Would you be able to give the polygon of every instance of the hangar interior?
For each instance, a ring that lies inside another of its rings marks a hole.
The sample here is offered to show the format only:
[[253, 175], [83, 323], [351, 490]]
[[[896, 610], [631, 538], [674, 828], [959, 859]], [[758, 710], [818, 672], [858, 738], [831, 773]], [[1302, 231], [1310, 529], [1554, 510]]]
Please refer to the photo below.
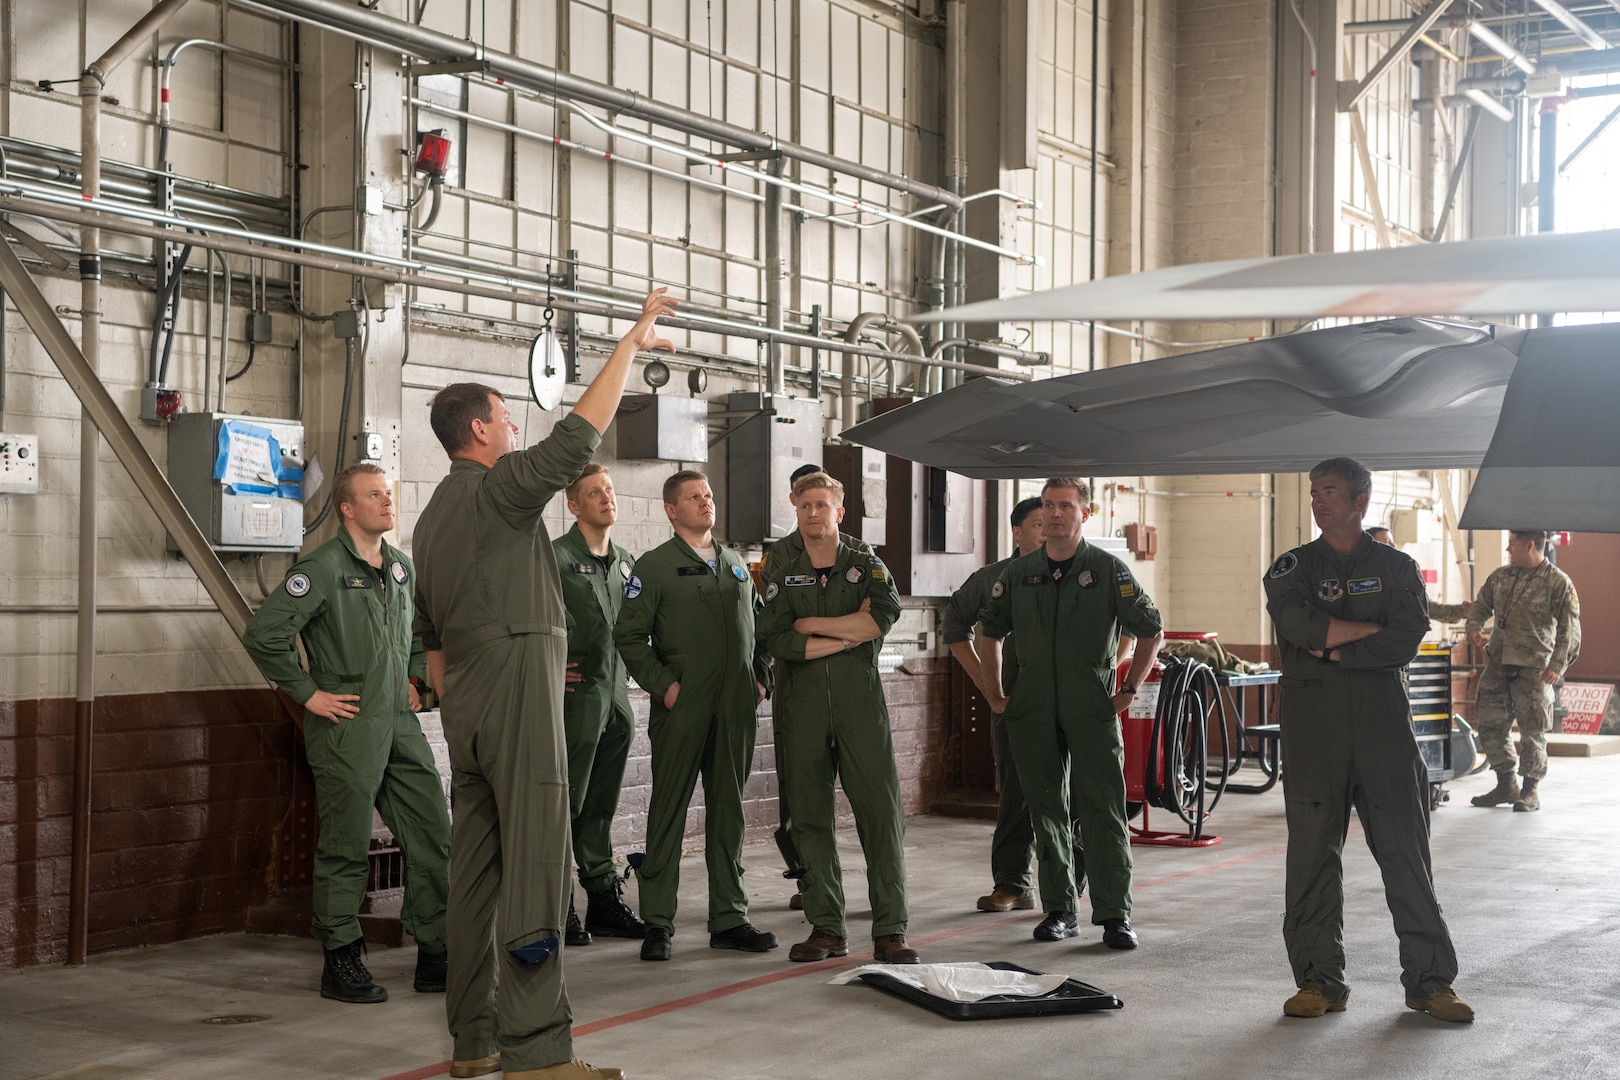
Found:
[[[299, 555], [335, 534], [321, 477], [370, 459], [395, 479], [401, 547], [448, 464], [427, 423], [428, 401], [447, 383], [477, 379], [505, 393], [528, 443], [546, 435], [598, 369], [651, 285], [681, 298], [672, 356], [643, 357], [601, 453], [619, 493], [615, 541], [639, 553], [668, 538], [660, 485], [678, 467], [707, 471], [720, 507], [716, 535], [754, 560], [794, 526], [786, 478], [799, 464], [822, 461], [851, 491], [846, 529], [872, 542], [898, 577], [904, 611], [884, 645], [884, 679], [905, 806], [920, 853], [918, 939], [972, 943], [957, 908], [979, 883], [994, 793], [982, 707], [938, 638], [943, 602], [970, 571], [1010, 553], [1006, 516], [1040, 481], [969, 479], [841, 440], [849, 426], [984, 375], [1033, 381], [1193, 353], [1348, 320], [905, 322], [965, 303], [1209, 260], [1392, 248], [1620, 224], [1580, 192], [1611, 179], [1620, 4], [1504, 0], [309, 0], [0, 0], [0, 224], [10, 256], [0, 327], [0, 995], [15, 1003], [0, 1024], [30, 1054], [0, 1064], [0, 1076], [413, 1075], [446, 1057], [440, 1013], [417, 1000], [391, 1023], [423, 1030], [363, 1057], [292, 1058], [298, 1022], [319, 1048], [345, 1036], [306, 1003], [275, 1039], [207, 1050], [193, 1073], [174, 1065], [190, 1035], [78, 1039], [98, 993], [173, 995], [175, 1012], [215, 1010], [195, 971], [272, 965], [289, 1001], [302, 992], [314, 797], [291, 715], [237, 642], [242, 622]], [[1307, 478], [1295, 473], [1185, 475], [1089, 475], [1096, 507], [1084, 535], [1127, 561], [1174, 631], [1214, 632], [1234, 657], [1275, 659], [1259, 576], [1277, 555], [1313, 537]], [[1522, 912], [1600, 903], [1606, 873], [1586, 856], [1616, 825], [1603, 760], [1570, 762], [1567, 804], [1512, 842], [1450, 804], [1436, 818], [1437, 872], [1462, 937], [1498, 938], [1466, 960], [1572, 1009], [1601, 1006], [1549, 974], [1556, 960], [1599, 997], [1615, 972], [1581, 917], [1523, 935]], [[1226, 799], [1226, 848], [1139, 855], [1154, 900], [1221, 866], [1209, 910], [1189, 894], [1151, 932], [1180, 943], [1158, 968], [1106, 971], [1137, 994], [1208, 997], [1231, 976], [1235, 1003], [1269, 1001], [1288, 969], [1229, 976], [1231, 956], [1279, 953], [1281, 791]], [[1431, 601], [1464, 602], [1503, 559], [1504, 534], [1458, 527], [1475, 473], [1455, 466], [1376, 472], [1369, 516], [1428, 572]], [[630, 958], [585, 957], [576, 1014], [603, 1033], [586, 1047], [668, 1076], [702, 1073], [734, 1048], [691, 1027], [651, 1034], [655, 1051], [607, 1019], [664, 1001], [730, 994], [737, 975], [706, 960], [661, 990], [638, 989]], [[1620, 682], [1614, 535], [1573, 533], [1556, 556], [1586, 599], [1586, 640], [1571, 681]], [[222, 496], [213, 451], [232, 425], [273, 429], [283, 456], [267, 495]], [[750, 856], [764, 904], [780, 903], [767, 840], [778, 816], [767, 704], [748, 793]], [[963, 1074], [1008, 1063], [1042, 1076], [1075, 1050], [1026, 1025], [959, 1048]], [[1244, 1038], [1276, 1076], [1303, 1072], [1285, 1035], [1231, 1010], [1206, 1075], [1244, 1075]], [[942, 1047], [897, 1006], [850, 1021], [837, 989], [805, 1008], [866, 1046]], [[1441, 1075], [1415, 1017], [1358, 1033], [1391, 1042], [1360, 1061], [1369, 1075]], [[367, 936], [376, 958], [399, 941], [400, 853], [378, 832]], [[1546, 1075], [1614, 1075], [1613, 1024], [1579, 1032], [1560, 1022], [1532, 1038], [1564, 1040]], [[652, 773], [640, 728], [613, 835], [619, 853], [640, 847]], [[546, 411], [531, 401], [531, 343], [549, 325], [563, 347], [562, 405]], [[754, 1047], [735, 1075], [803, 1069], [803, 1058]], [[876, 1075], [878, 1058], [837, 1052], [812, 1075]], [[1454, 651], [1453, 703], [1468, 716], [1470, 655]], [[798, 1009], [790, 983], [761, 992], [776, 1018]], [[1153, 1066], [1147, 1047], [1107, 1059], [1119, 1076]], [[1559, 866], [1556, 906], [1532, 879], [1536, 860]], [[1196, 1075], [1197, 1048], [1181, 1037], [1162, 1051]], [[686, 829], [694, 852], [704, 835], [700, 794]], [[749, 1042], [767, 1021], [724, 1013]], [[554, 537], [570, 523], [559, 499], [545, 514]], [[1355, 894], [1382, 912], [1366, 867]], [[1012, 958], [983, 941], [963, 958]]]

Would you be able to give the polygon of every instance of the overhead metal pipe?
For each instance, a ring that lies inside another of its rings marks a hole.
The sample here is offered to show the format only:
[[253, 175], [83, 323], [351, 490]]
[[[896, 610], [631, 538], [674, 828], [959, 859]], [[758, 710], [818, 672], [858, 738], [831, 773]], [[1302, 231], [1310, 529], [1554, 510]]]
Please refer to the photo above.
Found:
[[[197, 247], [353, 276], [511, 302], [540, 304], [547, 298], [544, 284], [430, 266], [424, 263], [253, 233], [237, 229], [212, 230], [187, 237]], [[162, 219], [197, 228], [196, 224], [139, 210], [141, 221], [98, 213], [96, 209], [40, 201], [4, 192], [9, 185], [0, 180], [0, 212], [18, 212], [78, 224], [94, 224], [111, 231], [161, 240], [171, 234], [161, 225]], [[818, 349], [833, 348], [837, 341], [786, 329], [779, 331], [717, 317], [688, 315], [664, 318], [660, 324], [675, 328]], [[556, 309], [611, 318], [634, 318], [640, 314], [641, 302], [591, 294], [584, 291], [552, 288], [552, 303]], [[858, 355], [888, 360], [922, 355], [847, 344], [836, 347]], [[937, 364], [960, 370], [983, 373], [983, 366], [938, 359]], [[475, 281], [451, 281], [428, 276], [419, 270], [466, 275]], [[248, 241], [286, 246], [287, 250], [269, 251]], [[117, 213], [138, 210], [102, 203], [101, 208]], [[306, 253], [298, 249], [337, 253], [341, 258]], [[1004, 377], [1027, 380], [1021, 372], [1001, 372]], [[154, 217], [161, 220], [155, 225], [145, 221]]]
[[[841, 422], [847, 427], [856, 423], [855, 379], [855, 356], [859, 354], [855, 347], [862, 333], [869, 327], [877, 327], [887, 332], [899, 333], [911, 348], [911, 355], [923, 362], [928, 357], [919, 333], [911, 324], [898, 322], [885, 312], [866, 312], [858, 315], [849, 324], [844, 335], [846, 344], [844, 349]], [[897, 374], [890, 356], [889, 392], [892, 396], [897, 388]], [[920, 361], [916, 366], [917, 374], [912, 383], [919, 388], [924, 367]], [[971, 370], [982, 370], [982, 366], [972, 365]], [[867, 382], [870, 387], [870, 365]], [[971, 367], [968, 365], [954, 365], [960, 367]]]
[[960, 206], [960, 197], [944, 189], [780, 139], [776, 137], [565, 72], [371, 11], [367, 8], [331, 0], [236, 0], [235, 6], [288, 17], [432, 62], [470, 61], [480, 65], [487, 74], [528, 90], [595, 105], [741, 148], [778, 152], [787, 158], [890, 188], [919, 198]]
[[[784, 323], [783, 303], [784, 269], [782, 233], [783, 211], [782, 187], [773, 184], [766, 191], [763, 223], [765, 256], [764, 287], [766, 324], [769, 329], [782, 330]], [[773, 340], [766, 344], [769, 393], [776, 396], [785, 392], [785, 363], [779, 341]], [[767, 166], [772, 176], [780, 179], [784, 170], [784, 159], [778, 156], [771, 159]]]
[[1531, 0], [1537, 5], [1575, 34], [1594, 50], [1605, 50], [1609, 48], [1609, 42], [1605, 39], [1589, 24], [1585, 22], [1556, 0]]

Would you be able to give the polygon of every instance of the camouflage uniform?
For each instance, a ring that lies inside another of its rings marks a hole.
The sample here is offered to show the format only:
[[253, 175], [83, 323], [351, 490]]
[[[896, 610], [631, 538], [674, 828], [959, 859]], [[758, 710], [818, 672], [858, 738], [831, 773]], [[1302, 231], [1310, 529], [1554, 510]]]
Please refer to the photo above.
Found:
[[[1543, 682], [1540, 675], [1549, 670], [1562, 674], [1577, 657], [1580, 644], [1579, 601], [1571, 579], [1548, 560], [1533, 568], [1501, 566], [1485, 580], [1467, 620], [1468, 633], [1482, 632], [1485, 621], [1495, 613], [1495, 625], [1486, 650], [1486, 662], [1476, 693], [1476, 725], [1491, 768], [1509, 774], [1516, 764], [1523, 778], [1541, 780], [1547, 769], [1546, 736], [1552, 717], [1553, 687]], [[1510, 731], [1516, 721], [1522, 736], [1522, 757], [1515, 754]]]

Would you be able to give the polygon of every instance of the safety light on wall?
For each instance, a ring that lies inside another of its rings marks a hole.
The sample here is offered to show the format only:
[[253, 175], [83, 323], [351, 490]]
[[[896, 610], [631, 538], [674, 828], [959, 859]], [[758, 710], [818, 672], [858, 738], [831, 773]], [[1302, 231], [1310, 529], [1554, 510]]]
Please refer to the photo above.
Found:
[[435, 130], [420, 132], [415, 157], [415, 171], [425, 175], [435, 181], [443, 181], [448, 170], [451, 147], [451, 142], [446, 136], [444, 128]]

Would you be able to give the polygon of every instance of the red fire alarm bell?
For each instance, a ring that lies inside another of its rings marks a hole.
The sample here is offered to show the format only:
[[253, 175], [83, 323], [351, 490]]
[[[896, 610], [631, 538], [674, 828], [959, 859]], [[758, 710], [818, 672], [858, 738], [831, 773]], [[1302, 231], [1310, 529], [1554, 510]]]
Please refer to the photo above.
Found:
[[442, 181], [447, 174], [451, 144], [443, 129], [420, 133], [415, 159], [415, 171], [427, 175], [430, 179]]

